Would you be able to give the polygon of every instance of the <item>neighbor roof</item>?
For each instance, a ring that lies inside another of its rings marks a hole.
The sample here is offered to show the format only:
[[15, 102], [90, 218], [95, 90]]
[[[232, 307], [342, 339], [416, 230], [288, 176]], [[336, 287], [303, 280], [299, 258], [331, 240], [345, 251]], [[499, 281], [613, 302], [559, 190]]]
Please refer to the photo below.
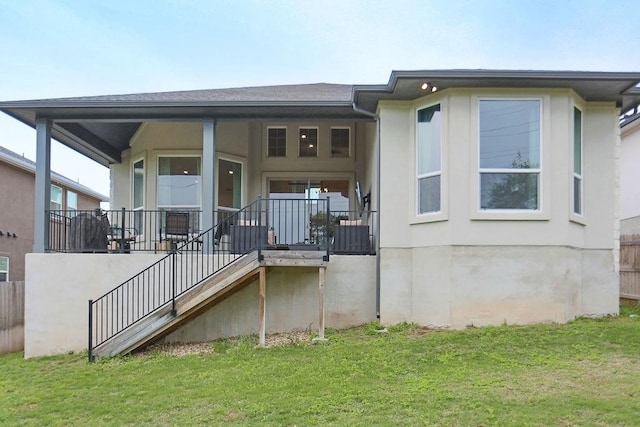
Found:
[[[109, 202], [109, 197], [99, 193], [94, 190], [60, 174], [52, 171], [51, 174], [51, 181], [62, 185], [77, 192], [93, 197], [104, 202]], [[0, 161], [34, 174], [36, 169], [36, 163], [29, 159], [4, 147], [0, 146]]]
[[473, 70], [420, 70], [416, 71], [393, 71], [387, 84], [379, 85], [345, 85], [325, 83], [133, 94], [0, 102], [0, 110], [35, 128], [37, 116], [52, 120], [52, 137], [103, 164], [120, 162], [121, 153], [129, 147], [129, 141], [143, 122], [158, 120], [197, 120], [208, 118], [219, 120], [371, 120], [380, 100], [410, 100], [428, 95], [420, 87], [426, 81], [440, 90], [461, 87], [566, 88], [571, 89], [588, 101], [614, 102], [624, 110], [640, 103], [640, 73], [549, 71]]

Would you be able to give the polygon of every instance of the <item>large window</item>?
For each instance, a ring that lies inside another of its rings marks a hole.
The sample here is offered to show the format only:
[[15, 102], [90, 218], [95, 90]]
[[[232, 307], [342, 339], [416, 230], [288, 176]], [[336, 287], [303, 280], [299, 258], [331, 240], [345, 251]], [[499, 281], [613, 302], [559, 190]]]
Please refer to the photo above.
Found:
[[63, 191], [62, 188], [51, 184], [50, 195], [50, 210], [54, 211], [58, 210], [62, 210]]
[[142, 159], [133, 163], [132, 180], [132, 208], [134, 211], [134, 228], [137, 230], [138, 234], [143, 234], [144, 226], [143, 222], [144, 214], [143, 212], [144, 208], [144, 160]]
[[0, 282], [4, 282], [9, 280], [9, 258], [5, 256], [0, 256]]
[[242, 163], [224, 159], [220, 159], [218, 167], [218, 207], [225, 208], [240, 209], [242, 201]]
[[418, 214], [422, 214], [438, 212], [441, 210], [441, 119], [440, 104], [419, 110], [418, 109], [417, 116], [417, 202]]
[[284, 127], [282, 128], [268, 128], [268, 157], [286, 157], [286, 137], [287, 131]]
[[317, 157], [318, 153], [318, 128], [299, 128], [299, 157]]
[[541, 100], [513, 100], [479, 100], [479, 115], [480, 139], [479, 144], [480, 160], [480, 208], [486, 210], [540, 210], [541, 136], [540, 120], [541, 116]]
[[339, 157], [346, 158], [350, 156], [350, 128], [331, 128], [331, 157]]
[[574, 107], [574, 130], [573, 153], [573, 212], [578, 215], [582, 215], [583, 211], [582, 180], [582, 148], [583, 144], [582, 137], [582, 112], [578, 109]]
[[187, 156], [177, 157], [159, 157], [158, 178], [158, 208], [192, 208], [199, 209], [201, 204], [201, 174], [200, 157]]

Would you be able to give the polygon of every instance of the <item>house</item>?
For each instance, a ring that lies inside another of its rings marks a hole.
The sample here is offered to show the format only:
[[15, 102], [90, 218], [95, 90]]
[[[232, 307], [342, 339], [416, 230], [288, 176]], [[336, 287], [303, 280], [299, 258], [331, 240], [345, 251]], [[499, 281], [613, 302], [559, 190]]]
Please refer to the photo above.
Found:
[[[32, 252], [34, 239], [34, 213], [35, 163], [8, 149], [0, 147], [0, 221], [0, 281], [24, 281], [25, 275], [25, 254]], [[108, 201], [108, 197], [100, 194], [87, 187], [52, 171], [51, 176], [49, 209], [62, 211], [93, 210], [100, 207], [100, 202]]]
[[[548, 71], [424, 70], [392, 72], [388, 83], [379, 85], [314, 84], [4, 102], [0, 110], [37, 129], [40, 192], [36, 191], [36, 238], [34, 253], [27, 255], [25, 357], [90, 348], [90, 355], [126, 353], [150, 341], [200, 341], [241, 334], [277, 332], [303, 328], [345, 327], [379, 319], [382, 323], [413, 322], [428, 326], [460, 328], [470, 325], [567, 321], [582, 315], [604, 315], [618, 312], [618, 183], [620, 140], [619, 113], [640, 102], [639, 73]], [[78, 253], [51, 245], [46, 209], [50, 137], [111, 168], [113, 213], [108, 222], [122, 225], [109, 239], [109, 254]]]
[[626, 235], [640, 234], [640, 188], [638, 184], [640, 181], [640, 172], [638, 169], [638, 163], [640, 160], [640, 131], [640, 111], [637, 106], [624, 114], [621, 123], [621, 161], [620, 180], [621, 184], [620, 189], [620, 204], [621, 234]]

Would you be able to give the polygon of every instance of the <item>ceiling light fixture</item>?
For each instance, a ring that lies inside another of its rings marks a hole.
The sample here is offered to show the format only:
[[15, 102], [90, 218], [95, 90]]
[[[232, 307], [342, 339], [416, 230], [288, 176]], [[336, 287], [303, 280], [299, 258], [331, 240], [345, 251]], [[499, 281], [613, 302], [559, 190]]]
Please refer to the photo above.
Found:
[[189, 173], [188, 170], [184, 170], [183, 173], [183, 174], [187, 175]]
[[228, 173], [228, 174], [233, 175], [234, 171], [233, 173], [233, 170], [229, 170]]
[[423, 90], [427, 90], [429, 86], [429, 83], [427, 82], [423, 82], [421, 86], [422, 91]]

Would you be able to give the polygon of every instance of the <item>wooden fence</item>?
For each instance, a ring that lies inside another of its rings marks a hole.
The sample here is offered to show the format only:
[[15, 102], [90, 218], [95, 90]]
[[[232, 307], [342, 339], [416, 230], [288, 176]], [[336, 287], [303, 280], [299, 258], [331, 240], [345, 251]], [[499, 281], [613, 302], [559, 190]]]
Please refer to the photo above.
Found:
[[24, 348], [24, 315], [25, 285], [24, 281], [16, 281], [12, 282], [0, 282], [0, 354], [22, 351]]
[[629, 299], [640, 300], [640, 234], [634, 234], [632, 235], [622, 235], [620, 243], [620, 298]]

